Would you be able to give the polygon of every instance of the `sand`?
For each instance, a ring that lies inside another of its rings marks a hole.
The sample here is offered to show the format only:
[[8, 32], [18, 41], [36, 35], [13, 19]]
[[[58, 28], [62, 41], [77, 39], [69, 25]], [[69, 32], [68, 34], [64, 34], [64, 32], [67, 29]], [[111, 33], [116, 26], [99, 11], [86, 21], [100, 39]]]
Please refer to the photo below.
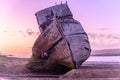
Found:
[[32, 72], [28, 69], [26, 67], [27, 62], [28, 64], [29, 59], [27, 58], [22, 58], [10, 57], [2, 56], [1, 54], [0, 59], [0, 80], [69, 80], [67, 79], [72, 80], [80, 80], [78, 79], [85, 80], [120, 80], [120, 63], [116, 62], [117, 63], [108, 62], [110, 63], [106, 62], [103, 63], [99, 62], [92, 62], [94, 61], [85, 62], [81, 67], [80, 65], [80, 69], [74, 69], [64, 74], [57, 74], [56, 76], [55, 72], [53, 75], [53, 72]]

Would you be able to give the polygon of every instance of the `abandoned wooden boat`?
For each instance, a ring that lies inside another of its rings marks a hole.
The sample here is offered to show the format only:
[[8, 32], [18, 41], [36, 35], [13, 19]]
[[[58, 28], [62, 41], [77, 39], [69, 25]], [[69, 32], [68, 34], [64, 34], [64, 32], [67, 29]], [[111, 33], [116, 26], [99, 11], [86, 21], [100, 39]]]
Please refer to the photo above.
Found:
[[90, 55], [91, 50], [87, 34], [86, 33], [79, 22], [73, 19], [73, 16], [67, 4], [60, 4], [42, 10], [36, 13], [36, 15], [40, 31], [41, 31], [41, 33], [35, 42], [33, 47], [32, 49], [32, 53], [34, 57], [43, 59], [52, 60], [68, 67], [73, 68], [78, 68]]

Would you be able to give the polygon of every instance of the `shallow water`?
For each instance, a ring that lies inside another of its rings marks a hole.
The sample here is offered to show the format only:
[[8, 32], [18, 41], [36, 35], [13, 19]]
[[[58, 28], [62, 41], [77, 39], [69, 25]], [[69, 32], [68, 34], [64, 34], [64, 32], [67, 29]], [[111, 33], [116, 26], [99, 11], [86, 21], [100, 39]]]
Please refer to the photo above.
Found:
[[0, 80], [11, 80], [9, 79], [0, 77]]
[[120, 64], [120, 56], [90, 56], [87, 61], [93, 61], [106, 62], [119, 62]]

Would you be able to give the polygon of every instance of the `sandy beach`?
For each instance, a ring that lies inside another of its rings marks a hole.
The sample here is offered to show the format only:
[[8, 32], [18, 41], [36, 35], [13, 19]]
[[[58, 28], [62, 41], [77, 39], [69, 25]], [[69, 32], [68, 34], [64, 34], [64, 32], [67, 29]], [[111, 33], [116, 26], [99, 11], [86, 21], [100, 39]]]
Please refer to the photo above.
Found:
[[1, 54], [0, 59], [0, 80], [61, 80], [61, 78], [65, 80], [68, 78], [70, 79], [68, 80], [73, 80], [71, 79], [77, 80], [81, 79], [82, 80], [92, 80], [90, 79], [95, 80], [119, 80], [120, 78], [120, 63], [118, 62], [104, 62], [96, 61], [98, 62], [94, 61], [86, 61], [82, 66], [81, 65], [79, 69], [74, 69], [65, 73], [66, 74], [58, 74], [58, 71], [56, 75], [55, 72], [32, 72], [26, 68], [26, 64], [28, 63], [29, 59], [27, 58], [20, 58], [12, 57], [2, 56]]

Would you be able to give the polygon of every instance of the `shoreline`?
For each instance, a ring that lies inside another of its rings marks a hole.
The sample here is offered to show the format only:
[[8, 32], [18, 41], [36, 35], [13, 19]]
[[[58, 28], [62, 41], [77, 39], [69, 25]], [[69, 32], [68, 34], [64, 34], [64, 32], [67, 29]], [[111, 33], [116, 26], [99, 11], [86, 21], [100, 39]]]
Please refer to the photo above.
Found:
[[[56, 79], [60, 80], [61, 78], [63, 79], [64, 80], [64, 78], [64, 77], [62, 78], [63, 77], [60, 77], [65, 75], [68, 79], [69, 77], [71, 80], [74, 76], [76, 79], [80, 77], [79, 76], [83, 75], [83, 78], [87, 77], [84, 75], [88, 75], [87, 70], [91, 75], [92, 76], [88, 76], [91, 78], [89, 79], [96, 77], [92, 75], [93, 74], [97, 74], [96, 73], [98, 74], [96, 75], [98, 77], [102, 75], [105, 70], [107, 72], [103, 75], [109, 75], [109, 72], [111, 72], [110, 76], [111, 75], [112, 75], [116, 77], [114, 74], [118, 74], [118, 71], [120, 75], [120, 63], [118, 62], [114, 63], [116, 62], [108, 62], [92, 61], [87, 61], [82, 64], [79, 68], [80, 69], [73, 69], [64, 74], [55, 75], [57, 74], [53, 73], [55, 74], [48, 72], [32, 72], [26, 68], [26, 64], [28, 63], [29, 59], [30, 58], [26, 58], [10, 57], [0, 55], [0, 78], [3, 78], [3, 80], [40, 80], [45, 79], [49, 80], [52, 79], [50, 80]], [[81, 69], [83, 73], [80, 73], [81, 71]], [[68, 75], [66, 76], [67, 73], [68, 74], [69, 73], [69, 75]], [[75, 73], [76, 75], [76, 76], [74, 75]], [[119, 80], [120, 78], [117, 79]], [[102, 79], [105, 80], [107, 79]], [[101, 71], [102, 69], [102, 73]], [[76, 73], [77, 71], [78, 73]], [[95, 79], [92, 79], [93, 80]], [[118, 78], [119, 76], [120, 77], [119, 75]]]

